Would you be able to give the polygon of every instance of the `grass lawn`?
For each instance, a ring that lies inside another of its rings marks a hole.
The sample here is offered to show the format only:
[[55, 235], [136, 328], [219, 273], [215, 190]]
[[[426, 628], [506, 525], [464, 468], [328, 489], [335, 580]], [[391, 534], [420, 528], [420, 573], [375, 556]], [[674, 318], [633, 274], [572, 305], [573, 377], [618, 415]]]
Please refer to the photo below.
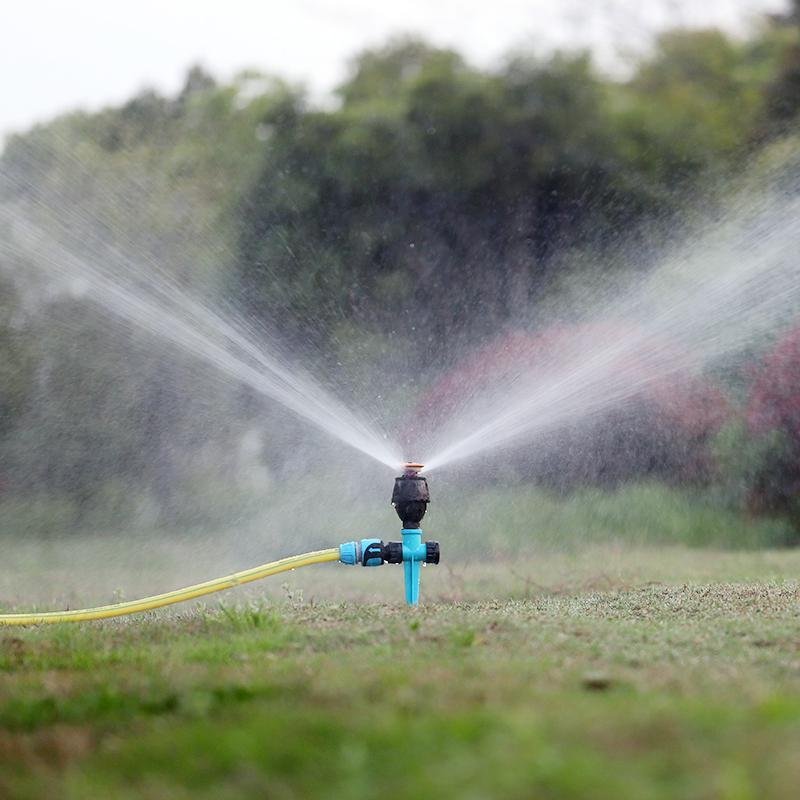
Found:
[[800, 777], [800, 551], [720, 552], [679, 548], [643, 549], [605, 547], [573, 555], [553, 553], [525, 564], [426, 568], [423, 578], [424, 606], [412, 611], [395, 602], [402, 592], [399, 569], [361, 570], [327, 565], [293, 573], [289, 580], [223, 596], [224, 605], [195, 606], [107, 623], [0, 630], [0, 798], [521, 798], [797, 798]]

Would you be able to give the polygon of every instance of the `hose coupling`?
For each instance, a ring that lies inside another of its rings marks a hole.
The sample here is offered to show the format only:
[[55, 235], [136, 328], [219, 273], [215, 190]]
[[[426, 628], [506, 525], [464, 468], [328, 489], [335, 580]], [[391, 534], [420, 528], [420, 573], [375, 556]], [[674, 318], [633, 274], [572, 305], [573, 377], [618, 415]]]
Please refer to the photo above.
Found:
[[435, 541], [424, 542], [424, 554], [418, 547], [413, 549], [409, 547], [404, 548], [403, 542], [391, 541], [386, 543], [377, 539], [362, 539], [362, 540], [343, 543], [339, 548], [341, 562], [350, 565], [359, 565], [367, 567], [380, 566], [385, 563], [392, 564], [401, 564], [405, 561], [417, 561], [429, 564], [438, 564], [440, 559], [440, 544]]

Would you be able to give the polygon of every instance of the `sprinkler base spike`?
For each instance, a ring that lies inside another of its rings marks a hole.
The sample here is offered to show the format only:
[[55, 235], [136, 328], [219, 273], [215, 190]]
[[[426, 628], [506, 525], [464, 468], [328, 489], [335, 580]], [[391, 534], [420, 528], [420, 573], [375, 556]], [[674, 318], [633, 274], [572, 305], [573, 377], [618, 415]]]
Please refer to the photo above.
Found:
[[407, 605], [417, 605], [419, 601], [420, 581], [420, 574], [421, 564], [425, 562], [427, 554], [426, 544], [422, 540], [422, 530], [418, 528], [407, 529], [403, 528], [401, 532], [403, 539], [403, 556], [405, 583], [405, 593]]

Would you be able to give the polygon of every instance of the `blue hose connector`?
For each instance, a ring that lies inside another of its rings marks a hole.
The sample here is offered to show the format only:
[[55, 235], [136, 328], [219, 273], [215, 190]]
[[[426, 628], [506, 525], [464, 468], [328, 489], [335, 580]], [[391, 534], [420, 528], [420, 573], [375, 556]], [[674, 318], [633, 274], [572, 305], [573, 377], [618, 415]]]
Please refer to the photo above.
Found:
[[339, 557], [341, 563], [348, 565], [356, 565], [358, 562], [358, 555], [357, 544], [355, 541], [351, 541], [340, 544], [339, 549], [340, 556]]
[[339, 547], [341, 562], [348, 565], [379, 566], [384, 563], [383, 552], [383, 542], [379, 539], [363, 539], [358, 541], [353, 541], [342, 543]]

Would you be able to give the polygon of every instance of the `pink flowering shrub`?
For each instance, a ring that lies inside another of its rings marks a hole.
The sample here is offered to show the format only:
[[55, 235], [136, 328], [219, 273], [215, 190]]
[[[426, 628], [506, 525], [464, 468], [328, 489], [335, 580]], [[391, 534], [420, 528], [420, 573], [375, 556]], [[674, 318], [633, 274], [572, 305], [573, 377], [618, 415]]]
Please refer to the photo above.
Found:
[[750, 431], [755, 434], [762, 434], [775, 430], [781, 431], [794, 448], [800, 451], [800, 325], [787, 333], [766, 356], [761, 367], [756, 373], [750, 394], [747, 411], [747, 420]]
[[766, 355], [755, 372], [746, 410], [746, 428], [759, 456], [758, 463], [751, 469], [748, 502], [751, 511], [788, 514], [800, 530], [800, 325], [784, 335]]
[[[612, 484], [631, 479], [658, 477], [679, 482], [706, 482], [713, 473], [714, 463], [708, 446], [730, 416], [731, 408], [723, 392], [711, 382], [680, 368], [681, 354], [668, 342], [642, 341], [642, 349], [626, 346], [611, 369], [622, 387], [638, 387], [624, 393], [624, 399], [606, 404], [597, 413], [566, 419], [531, 441], [523, 441], [508, 456], [521, 472], [544, 483], [566, 488], [583, 484]], [[487, 344], [447, 372], [421, 399], [413, 415], [416, 423], [429, 428], [440, 428], [458, 410], [465, 396], [480, 395], [483, 387], [511, 385], [520, 374], [544, 379], [574, 358], [579, 365], [585, 348], [604, 342], [613, 342], [637, 342], [637, 329], [617, 324], [553, 326], [535, 334], [516, 331]], [[660, 378], [651, 351], [658, 352], [659, 364], [671, 367]]]

